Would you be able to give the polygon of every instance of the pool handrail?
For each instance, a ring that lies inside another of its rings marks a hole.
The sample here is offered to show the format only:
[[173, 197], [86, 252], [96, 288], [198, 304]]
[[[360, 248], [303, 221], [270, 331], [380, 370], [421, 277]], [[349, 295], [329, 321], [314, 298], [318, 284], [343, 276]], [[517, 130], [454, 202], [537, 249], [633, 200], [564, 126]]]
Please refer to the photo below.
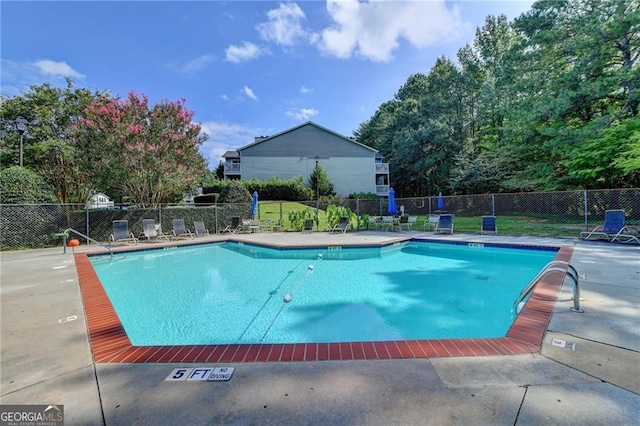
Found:
[[67, 238], [70, 231], [75, 234], [107, 249], [110, 253], [111, 260], [113, 260], [113, 252], [111, 247], [107, 245], [102, 244], [96, 240], [72, 228], [69, 228], [62, 232], [63, 240], [63, 254], [66, 254]]
[[[556, 272], [560, 272], [568, 276], [572, 279], [573, 283], [572, 291], [573, 295], [573, 304], [574, 306], [569, 309], [573, 312], [584, 313], [584, 310], [580, 308], [579, 276], [577, 270], [569, 262], [558, 260], [554, 260], [545, 265], [545, 266], [529, 283], [521, 292], [512, 305], [512, 313], [518, 315], [520, 311], [519, 305], [528, 294], [532, 292], [536, 284], [545, 276], [550, 273]], [[566, 266], [566, 269], [553, 266], [560, 265]]]

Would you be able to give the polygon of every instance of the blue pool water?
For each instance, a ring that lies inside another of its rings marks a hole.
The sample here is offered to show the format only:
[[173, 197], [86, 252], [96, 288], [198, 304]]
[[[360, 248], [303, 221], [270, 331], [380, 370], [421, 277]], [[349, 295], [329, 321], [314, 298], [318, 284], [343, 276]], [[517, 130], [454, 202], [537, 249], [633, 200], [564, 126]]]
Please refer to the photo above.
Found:
[[[460, 245], [413, 241], [384, 247], [367, 248], [276, 249], [236, 243], [223, 243], [134, 252], [118, 255], [113, 262], [106, 256], [91, 256], [91, 261], [133, 345], [166, 345], [256, 343], [287, 343], [501, 337], [505, 335], [513, 320], [511, 306], [518, 294], [543, 266], [554, 258], [556, 251]], [[291, 297], [289, 304], [282, 301], [286, 295]]]

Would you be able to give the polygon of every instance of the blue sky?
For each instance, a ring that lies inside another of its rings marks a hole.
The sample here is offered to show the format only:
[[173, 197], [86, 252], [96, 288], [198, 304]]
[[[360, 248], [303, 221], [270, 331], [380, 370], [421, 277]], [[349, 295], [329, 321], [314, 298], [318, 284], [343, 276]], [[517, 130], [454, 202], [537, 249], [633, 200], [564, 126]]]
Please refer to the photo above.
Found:
[[186, 106], [195, 111], [195, 119], [210, 137], [201, 150], [213, 169], [225, 151], [251, 143], [255, 136], [272, 135], [310, 120], [349, 137], [361, 123], [370, 118], [381, 103], [389, 101], [412, 73], [428, 73], [438, 57], [443, 55], [454, 60], [458, 49], [473, 41], [476, 28], [483, 25], [486, 16], [503, 14], [512, 19], [529, 9], [532, 1], [388, 1], [308, 1], [286, 2], [256, 1], [120, 1], [3, 1], [1, 5], [1, 94], [11, 97], [27, 91], [29, 85], [47, 82], [64, 87], [64, 76], [71, 77], [77, 87], [111, 91], [112, 95], [125, 96], [131, 90], [148, 95], [151, 101], [186, 99]]

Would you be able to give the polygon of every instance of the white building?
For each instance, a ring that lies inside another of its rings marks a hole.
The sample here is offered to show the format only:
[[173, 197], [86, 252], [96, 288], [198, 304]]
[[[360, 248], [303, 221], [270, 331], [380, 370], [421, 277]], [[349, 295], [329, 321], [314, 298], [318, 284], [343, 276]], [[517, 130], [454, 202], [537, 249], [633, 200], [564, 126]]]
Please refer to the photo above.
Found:
[[114, 202], [110, 200], [108, 196], [101, 192], [97, 192], [92, 194], [89, 201], [87, 202], [86, 207], [88, 209], [110, 209], [114, 208]]
[[382, 157], [377, 150], [311, 122], [310, 121], [272, 136], [256, 137], [253, 143], [244, 146], [235, 151], [229, 151], [223, 155], [225, 159], [224, 168], [225, 179], [268, 179], [274, 177], [289, 179], [301, 176], [306, 184], [317, 163], [325, 171], [337, 194], [343, 196], [355, 193], [375, 193], [381, 196], [387, 196], [389, 189], [389, 164], [382, 162]]

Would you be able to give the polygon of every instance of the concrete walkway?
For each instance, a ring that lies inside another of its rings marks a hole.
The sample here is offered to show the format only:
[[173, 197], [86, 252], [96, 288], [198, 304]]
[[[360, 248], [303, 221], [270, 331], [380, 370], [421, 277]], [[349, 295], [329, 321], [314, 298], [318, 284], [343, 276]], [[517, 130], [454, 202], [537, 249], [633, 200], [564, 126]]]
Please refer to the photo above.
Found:
[[[572, 263], [580, 273], [583, 314], [570, 312], [571, 281], [566, 279], [539, 354], [508, 356], [373, 361], [341, 361], [229, 364], [237, 369], [229, 382], [169, 382], [164, 380], [174, 368], [195, 365], [159, 364], [93, 364], [74, 262], [70, 248], [64, 255], [61, 248], [1, 253], [1, 315], [0, 404], [64, 404], [66, 425], [276, 424], [422, 425], [475, 424], [595, 424], [638, 425], [640, 414], [640, 247], [575, 240], [457, 234], [438, 238], [488, 242], [512, 242], [541, 245], [570, 245], [574, 247]], [[432, 233], [357, 232], [344, 235], [283, 233], [242, 235], [237, 238], [249, 241], [299, 245], [330, 244], [366, 244], [413, 236], [433, 237]], [[76, 250], [93, 251], [103, 248], [82, 246]]]

